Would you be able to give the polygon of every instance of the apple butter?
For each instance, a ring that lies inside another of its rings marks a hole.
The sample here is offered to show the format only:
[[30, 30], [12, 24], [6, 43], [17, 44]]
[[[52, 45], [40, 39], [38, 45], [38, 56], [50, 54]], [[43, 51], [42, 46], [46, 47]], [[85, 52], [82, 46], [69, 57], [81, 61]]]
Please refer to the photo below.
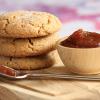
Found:
[[65, 40], [61, 42], [61, 45], [68, 47], [77, 48], [93, 48], [100, 47], [100, 34], [96, 33], [97, 32], [92, 32], [84, 31], [81, 29], [80, 29], [76, 31]]

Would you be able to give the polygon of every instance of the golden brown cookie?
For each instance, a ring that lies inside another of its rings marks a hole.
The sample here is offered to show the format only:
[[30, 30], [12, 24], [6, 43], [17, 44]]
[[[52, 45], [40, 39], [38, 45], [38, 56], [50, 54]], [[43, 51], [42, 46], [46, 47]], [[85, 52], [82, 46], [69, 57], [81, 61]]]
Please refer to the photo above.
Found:
[[50, 67], [54, 64], [55, 64], [54, 52], [50, 53], [45, 55], [33, 57], [18, 58], [8, 57], [0, 56], [0, 65], [2, 65], [10, 67], [16, 69], [39, 69], [43, 68]]
[[58, 34], [56, 33], [54, 34], [52, 34], [48, 36], [37, 38], [21, 39], [4, 38], [0, 38], [0, 56], [4, 56], [17, 57], [22, 57], [31, 56], [35, 56], [48, 53], [49, 52], [55, 49], [56, 42], [58, 39]]
[[61, 23], [57, 17], [51, 14], [44, 12], [28, 11], [14, 11], [16, 12], [11, 12], [5, 13], [1, 15], [0, 16], [0, 37], [5, 37], [20, 38], [27, 38], [36, 37], [45, 36], [56, 32], [60, 29], [61, 25]]

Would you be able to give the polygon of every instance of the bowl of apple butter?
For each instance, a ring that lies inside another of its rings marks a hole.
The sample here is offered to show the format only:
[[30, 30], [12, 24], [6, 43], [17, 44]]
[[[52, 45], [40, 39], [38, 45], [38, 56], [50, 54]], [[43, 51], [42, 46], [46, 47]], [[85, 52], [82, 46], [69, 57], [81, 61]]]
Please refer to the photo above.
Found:
[[100, 73], [100, 34], [95, 32], [92, 32], [84, 31], [81, 29], [78, 30], [73, 33], [73, 34], [68, 37], [66, 37], [62, 39], [60, 39], [57, 43], [57, 50], [59, 54], [62, 61], [66, 67], [67, 67], [70, 72], [80, 74], [96, 74]]

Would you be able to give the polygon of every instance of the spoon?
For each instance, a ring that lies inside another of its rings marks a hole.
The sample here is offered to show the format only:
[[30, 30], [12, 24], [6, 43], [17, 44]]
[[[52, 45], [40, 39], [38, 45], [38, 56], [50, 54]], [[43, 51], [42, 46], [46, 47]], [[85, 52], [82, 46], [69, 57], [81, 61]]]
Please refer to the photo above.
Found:
[[69, 74], [65, 73], [67, 74], [52, 73], [43, 73], [45, 72], [39, 73], [24, 73], [20, 71], [14, 69], [3, 65], [1, 65], [0, 68], [0, 76], [4, 77], [8, 79], [12, 79], [16, 80], [21, 79], [37, 79], [35, 78], [40, 79], [40, 78], [45, 79], [59, 79], [74, 80], [81, 80], [92, 81], [96, 80], [94, 81], [100, 81], [100, 77], [96, 75], [86, 75], [88, 76], [84, 75], [86, 76], [82, 75], [73, 74]]

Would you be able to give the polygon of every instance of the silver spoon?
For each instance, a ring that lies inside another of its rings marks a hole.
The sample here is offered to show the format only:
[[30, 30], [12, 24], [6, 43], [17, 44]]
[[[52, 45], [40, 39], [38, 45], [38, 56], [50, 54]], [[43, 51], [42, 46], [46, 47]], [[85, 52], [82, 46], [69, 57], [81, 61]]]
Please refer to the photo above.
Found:
[[65, 73], [67, 74], [53, 73], [43, 73], [45, 72], [39, 73], [23, 73], [20, 71], [15, 70], [12, 68], [5, 66], [1, 65], [3, 66], [0, 66], [0, 76], [10, 79], [14, 79], [14, 80], [18, 79], [16, 80], [21, 79], [37, 79], [35, 78], [39, 79], [37, 78], [41, 79], [39, 78], [46, 79], [64, 79], [69, 80], [67, 79], [72, 80], [79, 80], [94, 81], [100, 81], [100, 76], [96, 75], [86, 75], [88, 76], [73, 74], [69, 74]]

